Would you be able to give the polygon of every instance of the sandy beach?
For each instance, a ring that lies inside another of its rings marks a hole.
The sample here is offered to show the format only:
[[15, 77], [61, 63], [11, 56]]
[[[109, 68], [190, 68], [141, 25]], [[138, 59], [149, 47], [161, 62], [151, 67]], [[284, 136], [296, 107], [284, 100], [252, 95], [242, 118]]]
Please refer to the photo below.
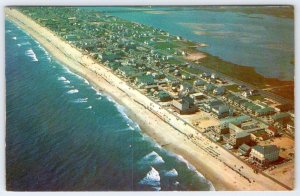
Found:
[[131, 87], [125, 82], [114, 74], [106, 67], [96, 62], [89, 55], [83, 55], [80, 51], [61, 39], [48, 29], [41, 26], [26, 16], [14, 9], [6, 8], [5, 12], [7, 18], [22, 28], [41, 44], [56, 59], [73, 71], [87, 79], [97, 90], [101, 90], [113, 97], [118, 103], [126, 107], [126, 113], [139, 124], [143, 132], [151, 137], [166, 149], [179, 155], [195, 166], [198, 171], [211, 181], [216, 190], [288, 190], [287, 188], [262, 174], [255, 174], [249, 166], [239, 159], [216, 144], [212, 142], [191, 126], [180, 119], [155, 102], [151, 100], [137, 90]]

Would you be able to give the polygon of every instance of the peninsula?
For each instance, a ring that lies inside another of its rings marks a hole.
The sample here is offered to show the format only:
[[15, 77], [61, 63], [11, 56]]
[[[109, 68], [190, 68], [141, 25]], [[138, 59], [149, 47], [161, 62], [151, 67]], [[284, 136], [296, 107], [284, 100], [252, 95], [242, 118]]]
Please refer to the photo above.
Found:
[[294, 186], [294, 122], [293, 103], [285, 98], [264, 90], [259, 86], [253, 85], [216, 71], [207, 66], [202, 66], [200, 62], [212, 63], [213, 57], [197, 50], [201, 44], [192, 42], [159, 29], [121, 19], [114, 16], [106, 15], [96, 11], [89, 11], [71, 7], [7, 7], [5, 11], [6, 17], [27, 32], [35, 39], [60, 62], [88, 80], [96, 89], [101, 90], [112, 96], [119, 103], [125, 106], [129, 116], [137, 122], [145, 133], [157, 141], [161, 146], [183, 157], [196, 167], [213, 185], [218, 190], [292, 190]]

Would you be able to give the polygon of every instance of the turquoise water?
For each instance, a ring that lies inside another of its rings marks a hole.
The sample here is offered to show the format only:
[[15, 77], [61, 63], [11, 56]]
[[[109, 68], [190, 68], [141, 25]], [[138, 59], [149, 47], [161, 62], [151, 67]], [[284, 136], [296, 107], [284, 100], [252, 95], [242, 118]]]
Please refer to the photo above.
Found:
[[6, 85], [6, 167], [7, 189], [17, 191], [80, 191], [115, 190], [210, 190], [214, 187], [191, 165], [182, 158], [163, 149], [150, 138], [142, 134], [138, 125], [126, 116], [124, 108], [116, 103], [113, 99], [101, 92], [97, 92], [86, 80], [73, 73], [52, 58], [40, 44], [10, 22], [6, 21], [5, 35]]
[[282, 18], [259, 14], [255, 14], [249, 15], [236, 12], [221, 12], [217, 9], [208, 11], [195, 6], [193, 7], [96, 7], [86, 7], [82, 9], [94, 9], [129, 20], [159, 28], [169, 32], [174, 35], [179, 35], [189, 40], [208, 44], [208, 47], [201, 48], [200, 50], [204, 51], [228, 61], [238, 64], [253, 67], [255, 68], [257, 72], [267, 77], [274, 77], [283, 80], [294, 80], [294, 65], [290, 63], [294, 57], [294, 21], [291, 19]]

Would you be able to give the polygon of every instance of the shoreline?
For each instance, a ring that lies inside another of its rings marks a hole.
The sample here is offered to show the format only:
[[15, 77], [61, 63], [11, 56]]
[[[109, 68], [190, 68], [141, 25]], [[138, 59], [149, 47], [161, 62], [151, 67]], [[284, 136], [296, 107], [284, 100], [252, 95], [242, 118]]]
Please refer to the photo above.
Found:
[[[128, 85], [102, 65], [95, 63], [90, 57], [81, 54], [81, 52], [63, 41], [47, 29], [40, 26], [30, 19], [19, 12], [12, 9], [11, 10], [5, 9], [6, 13], [11, 21], [19, 26], [29, 34], [49, 51], [53, 57], [67, 67], [73, 72], [85, 78], [98, 90], [100, 89], [109, 95], [118, 103], [126, 108], [125, 111], [129, 118], [134, 119], [141, 128], [142, 132], [154, 139], [158, 144], [163, 145], [168, 141], [169, 145], [162, 147], [174, 153], [182, 156], [198, 170], [207, 180], [211, 181], [216, 190], [285, 190], [282, 186], [261, 175], [250, 173], [248, 170], [244, 172], [256, 180], [250, 183], [235, 172], [230, 170], [227, 166], [217, 160], [192, 142], [182, 134], [181, 134], [168, 123], [167, 123], [145, 107], [151, 105], [152, 101]], [[234, 156], [219, 148], [217, 150], [224, 154], [224, 160], [228, 165], [230, 160], [234, 163], [243, 164], [238, 160], [231, 160]], [[184, 131], [188, 133], [194, 133], [190, 128], [182, 126], [179, 121], [177, 124], [173, 123], [181, 130], [185, 127]], [[153, 107], [159, 112], [165, 112], [160, 109]], [[203, 138], [203, 142], [209, 142]], [[237, 181], [240, 187], [236, 187]], [[137, 115], [138, 114], [143, 114], [143, 116]], [[160, 126], [160, 130], [156, 129]]]

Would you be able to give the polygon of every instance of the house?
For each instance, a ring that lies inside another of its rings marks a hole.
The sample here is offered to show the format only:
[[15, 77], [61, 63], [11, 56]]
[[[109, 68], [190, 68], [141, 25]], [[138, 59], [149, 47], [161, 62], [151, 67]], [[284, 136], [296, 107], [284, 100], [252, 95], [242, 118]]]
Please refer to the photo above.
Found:
[[270, 126], [264, 130], [269, 134], [269, 136], [273, 137], [277, 135], [278, 135], [278, 131], [275, 127], [271, 126]]
[[274, 109], [270, 107], [265, 107], [267, 108], [261, 108], [255, 111], [255, 116], [265, 116], [270, 115], [275, 113], [275, 110]]
[[279, 151], [280, 151], [278, 147], [274, 145], [272, 145], [262, 146], [258, 145], [253, 147], [250, 153], [250, 157], [249, 160], [254, 163], [258, 164], [260, 166], [267, 166], [271, 163], [279, 159]]
[[182, 97], [195, 92], [195, 90], [191, 84], [187, 83], [184, 83], [180, 85], [178, 96], [181, 98]]
[[211, 73], [205, 72], [202, 74], [201, 73], [201, 77], [204, 78], [210, 78], [211, 77]]
[[130, 66], [122, 66], [118, 68], [117, 71], [119, 73], [123, 76], [127, 77], [131, 77], [135, 76], [138, 72], [136, 69]]
[[172, 97], [169, 95], [170, 94], [164, 91], [159, 91], [158, 96], [160, 100], [160, 101], [164, 102], [172, 100]]
[[192, 78], [191, 75], [187, 74], [182, 74], [181, 77], [183, 80], [190, 80]]
[[213, 90], [213, 94], [218, 95], [223, 95], [225, 92], [225, 88], [223, 87], [218, 87]]
[[250, 154], [251, 148], [251, 147], [246, 144], [242, 144], [239, 148], [238, 150], [240, 154], [240, 155], [244, 156], [248, 156]]
[[273, 123], [278, 122], [282, 123], [286, 123], [290, 121], [290, 114], [288, 113], [278, 113], [271, 116], [271, 118]]
[[229, 123], [229, 126], [230, 138], [228, 142], [229, 144], [235, 148], [237, 148], [241, 145], [243, 144], [247, 144], [251, 143], [251, 138], [250, 133], [249, 133], [236, 125], [232, 123]]
[[205, 95], [203, 93], [199, 92], [200, 93], [195, 93], [190, 95], [194, 100], [198, 100], [206, 98], [205, 97]]
[[212, 84], [206, 84], [204, 87], [204, 91], [207, 92], [213, 91], [216, 87]]
[[249, 133], [245, 131], [241, 132], [238, 132], [234, 134], [230, 134], [229, 144], [235, 148], [237, 148], [241, 145], [245, 143], [245, 144], [249, 144], [251, 141], [251, 137]]
[[242, 96], [247, 97], [251, 96], [255, 96], [259, 95], [259, 91], [257, 90], [244, 90], [246, 91], [242, 92]]
[[154, 77], [151, 75], [142, 75], [137, 77], [136, 76], [135, 82], [139, 88], [145, 87], [146, 86], [155, 84]]
[[174, 106], [175, 110], [176, 111], [181, 114], [189, 114], [194, 113], [196, 112], [198, 108], [197, 107], [194, 103], [194, 101], [191, 97], [187, 96], [183, 96], [181, 100], [173, 100], [172, 105]]
[[243, 91], [242, 94], [242, 96], [247, 97], [249, 97], [251, 94], [249, 90], [245, 91]]
[[244, 85], [240, 85], [239, 84], [238, 89], [242, 91], [246, 91], [247, 89], [248, 88]]
[[212, 114], [213, 112], [216, 116], [217, 115], [218, 118], [224, 118], [230, 115], [230, 108], [227, 106], [223, 104], [222, 105], [218, 105], [218, 106], [212, 108]]
[[202, 86], [206, 84], [206, 82], [202, 80], [198, 79], [199, 80], [195, 80], [193, 84], [195, 85], [193, 86]]
[[249, 101], [246, 100], [244, 99], [236, 99], [238, 100], [234, 100], [234, 105], [236, 106], [240, 106], [244, 103]]
[[251, 133], [251, 139], [254, 141], [264, 141], [268, 139], [269, 139], [270, 135], [264, 130], [266, 129], [260, 129], [262, 130], [258, 130], [256, 131]]
[[206, 110], [210, 112], [211, 112], [214, 107], [218, 107], [219, 106], [224, 105], [222, 101], [218, 100], [213, 100], [209, 101], [203, 105]]

